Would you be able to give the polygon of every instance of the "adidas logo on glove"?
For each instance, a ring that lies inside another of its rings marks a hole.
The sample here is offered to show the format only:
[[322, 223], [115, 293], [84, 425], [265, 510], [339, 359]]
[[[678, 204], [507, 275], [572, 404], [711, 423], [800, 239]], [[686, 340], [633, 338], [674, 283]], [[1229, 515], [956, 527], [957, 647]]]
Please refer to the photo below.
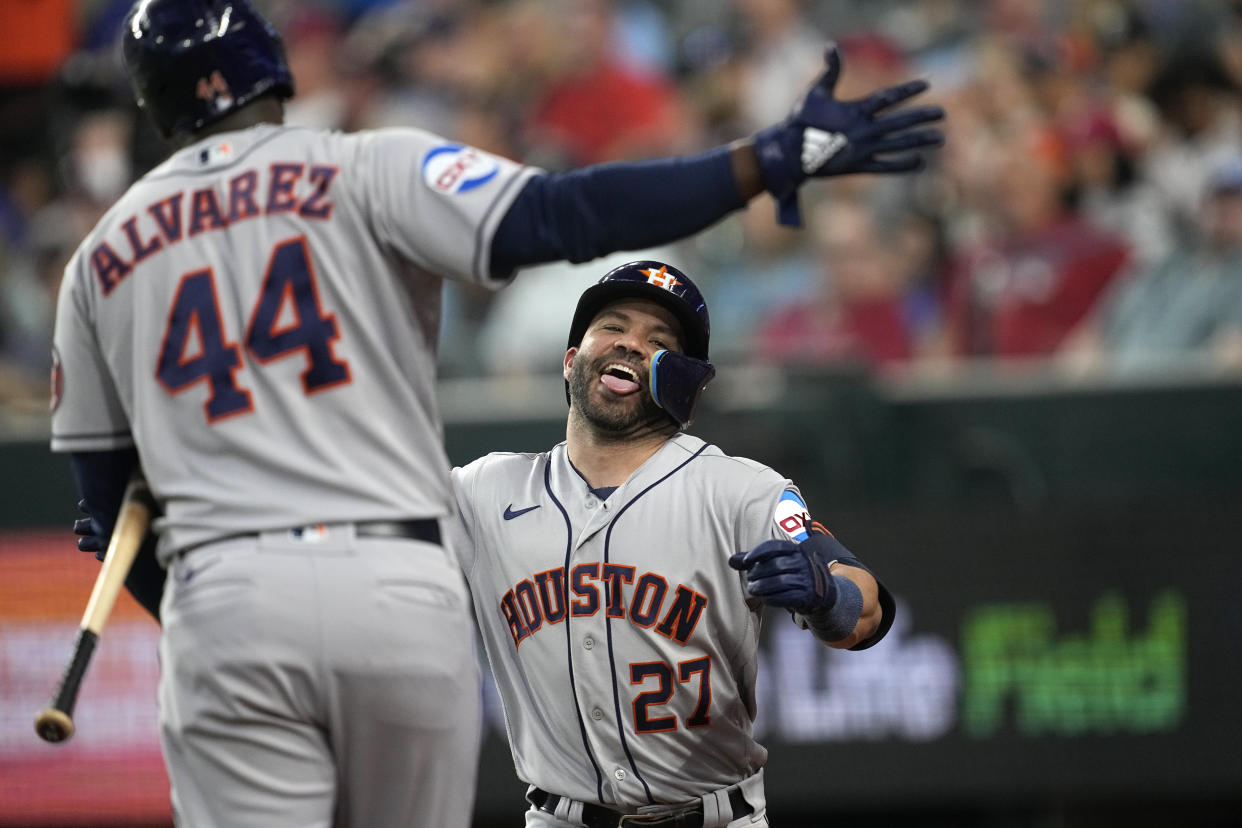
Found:
[[836, 132], [829, 132], [812, 127], [806, 127], [803, 133], [803, 142], [801, 154], [801, 162], [804, 173], [810, 176], [847, 145], [848, 141], [843, 134]]

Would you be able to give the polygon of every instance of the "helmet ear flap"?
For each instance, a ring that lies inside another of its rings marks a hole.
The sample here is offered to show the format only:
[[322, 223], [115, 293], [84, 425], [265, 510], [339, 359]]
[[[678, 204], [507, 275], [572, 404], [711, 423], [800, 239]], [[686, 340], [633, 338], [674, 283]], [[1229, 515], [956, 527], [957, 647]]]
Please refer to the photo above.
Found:
[[700, 397], [717, 372], [710, 362], [668, 350], [660, 350], [652, 356], [650, 370], [650, 391], [654, 400], [684, 429], [693, 422]]

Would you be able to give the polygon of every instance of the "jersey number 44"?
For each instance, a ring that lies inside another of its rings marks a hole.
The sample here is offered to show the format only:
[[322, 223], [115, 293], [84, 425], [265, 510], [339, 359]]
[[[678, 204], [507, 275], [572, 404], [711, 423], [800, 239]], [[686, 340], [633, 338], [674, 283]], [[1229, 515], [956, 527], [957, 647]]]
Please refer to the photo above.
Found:
[[[279, 243], [273, 251], [244, 336], [245, 353], [260, 364], [302, 353], [308, 364], [301, 377], [304, 392], [311, 394], [350, 382], [350, 366], [334, 354], [333, 345], [340, 336], [335, 316], [323, 311], [305, 236], [298, 236]], [[183, 274], [171, 305], [156, 368], [156, 378], [170, 394], [178, 394], [203, 381], [211, 391], [204, 407], [208, 423], [253, 411], [251, 394], [235, 376], [243, 365], [242, 346], [231, 340], [224, 328], [213, 269], [207, 268]]]

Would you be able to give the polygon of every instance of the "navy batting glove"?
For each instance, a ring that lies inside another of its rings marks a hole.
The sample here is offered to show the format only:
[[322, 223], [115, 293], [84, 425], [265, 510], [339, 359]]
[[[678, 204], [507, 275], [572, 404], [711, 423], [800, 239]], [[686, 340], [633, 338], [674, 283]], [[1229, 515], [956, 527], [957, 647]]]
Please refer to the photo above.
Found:
[[836, 585], [828, 570], [830, 562], [824, 560], [817, 546], [785, 540], [768, 540], [748, 552], [735, 553], [729, 560], [730, 567], [746, 573], [746, 582], [749, 593], [769, 605], [791, 609], [804, 614], [831, 607], [836, 601]]
[[103, 528], [94, 518], [89, 515], [85, 500], [80, 500], [78, 504], [79, 510], [88, 516], [75, 520], [74, 525], [74, 533], [79, 536], [77, 543], [79, 550], [85, 552], [94, 552], [96, 559], [102, 561], [107, 550], [102, 541]]
[[939, 128], [912, 129], [944, 118], [944, 110], [937, 106], [912, 107], [883, 116], [879, 113], [928, 89], [927, 81], [914, 80], [878, 91], [862, 99], [850, 101], [836, 100], [834, 91], [841, 69], [841, 56], [834, 43], [825, 52], [826, 69], [785, 121], [756, 133], [754, 139], [763, 185], [777, 199], [779, 223], [795, 227], [801, 224], [797, 197], [799, 185], [809, 177], [822, 177], [856, 173], [901, 173], [921, 169], [924, 160], [912, 150], [943, 145], [945, 137]]

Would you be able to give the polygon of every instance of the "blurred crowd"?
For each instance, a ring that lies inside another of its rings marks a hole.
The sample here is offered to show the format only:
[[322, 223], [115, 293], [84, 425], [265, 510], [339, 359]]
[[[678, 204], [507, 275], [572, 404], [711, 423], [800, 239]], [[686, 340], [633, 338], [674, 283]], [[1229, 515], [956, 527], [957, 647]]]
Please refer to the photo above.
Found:
[[[782, 118], [822, 67], [825, 42], [835, 39], [845, 55], [838, 95], [851, 98], [912, 77], [928, 77], [933, 88], [916, 102], [945, 106], [947, 143], [918, 177], [857, 176], [813, 183], [802, 192], [804, 230], [779, 227], [772, 202], [764, 197], [697, 237], [668, 249], [619, 254], [594, 264], [532, 267], [498, 295], [452, 285], [447, 292], [441, 351], [445, 376], [525, 375], [558, 371], [573, 303], [581, 289], [611, 264], [647, 255], [671, 261], [695, 277], [709, 299], [714, 359], [806, 366], [847, 365], [894, 376], [974, 364], [1055, 365], [1076, 375], [1173, 369], [1191, 359], [1230, 371], [1242, 366], [1242, 3], [1217, 0], [323, 0], [255, 0], [283, 33], [299, 92], [288, 107], [288, 122], [338, 129], [414, 125], [548, 170], [693, 152], [733, 140]], [[45, 406], [54, 302], [64, 263], [94, 222], [132, 181], [168, 153], [134, 106], [120, 65], [116, 33], [130, 0], [26, 0], [0, 4], [0, 28], [8, 42], [0, 55], [0, 402]]]

